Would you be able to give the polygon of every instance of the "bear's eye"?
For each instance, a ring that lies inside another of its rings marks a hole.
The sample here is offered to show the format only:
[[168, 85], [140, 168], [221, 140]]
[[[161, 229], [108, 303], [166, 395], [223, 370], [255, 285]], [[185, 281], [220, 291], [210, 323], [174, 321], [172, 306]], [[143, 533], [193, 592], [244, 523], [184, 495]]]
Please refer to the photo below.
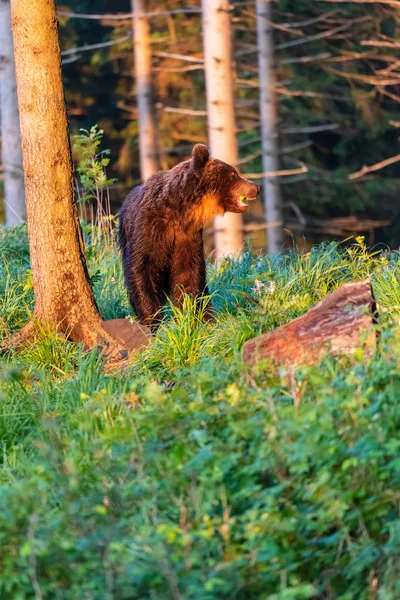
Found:
[[236, 176], [236, 172], [234, 171], [232, 171], [231, 174], [232, 177], [235, 177]]

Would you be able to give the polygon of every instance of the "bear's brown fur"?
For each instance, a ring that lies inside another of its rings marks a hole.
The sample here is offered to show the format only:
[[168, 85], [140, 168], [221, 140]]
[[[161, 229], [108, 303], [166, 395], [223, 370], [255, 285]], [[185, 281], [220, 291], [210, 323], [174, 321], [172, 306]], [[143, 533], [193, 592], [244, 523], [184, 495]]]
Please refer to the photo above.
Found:
[[160, 310], [168, 295], [177, 306], [181, 304], [184, 293], [193, 295], [208, 294], [206, 283], [206, 271], [203, 247], [202, 230], [205, 223], [217, 215], [222, 215], [226, 212], [244, 213], [249, 206], [242, 201], [243, 197], [249, 200], [255, 199], [260, 188], [239, 175], [235, 168], [219, 160], [210, 158], [207, 147], [198, 143], [193, 149], [192, 158], [179, 164], [170, 170], [157, 172], [142, 185], [135, 188], [126, 197], [120, 212], [119, 239], [123, 257], [124, 275], [132, 306], [143, 325], [155, 325], [160, 319]]

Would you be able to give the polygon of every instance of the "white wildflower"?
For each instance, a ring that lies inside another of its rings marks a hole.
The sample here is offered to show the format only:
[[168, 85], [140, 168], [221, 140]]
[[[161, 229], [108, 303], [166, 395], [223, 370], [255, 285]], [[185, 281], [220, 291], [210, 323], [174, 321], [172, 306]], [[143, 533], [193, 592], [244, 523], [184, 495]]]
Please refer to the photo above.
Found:
[[253, 293], [254, 292], [260, 293], [262, 289], [265, 289], [266, 287], [264, 283], [257, 279], [256, 278], [254, 282], [254, 286], [252, 289]]
[[276, 288], [275, 282], [274, 281], [270, 281], [268, 285], [257, 279], [255, 279], [254, 283], [254, 287], [252, 287], [252, 291], [256, 293], [260, 293], [263, 291], [269, 294], [273, 294]]

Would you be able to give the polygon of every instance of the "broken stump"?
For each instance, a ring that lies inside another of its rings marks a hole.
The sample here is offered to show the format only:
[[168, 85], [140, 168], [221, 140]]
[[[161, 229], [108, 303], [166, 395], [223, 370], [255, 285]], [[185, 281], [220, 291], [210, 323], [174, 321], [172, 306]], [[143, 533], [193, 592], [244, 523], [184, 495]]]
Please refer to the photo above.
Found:
[[243, 352], [244, 362], [249, 365], [253, 365], [263, 359], [270, 359], [273, 363], [294, 368], [301, 364], [316, 364], [327, 354], [353, 356], [356, 349], [360, 347], [368, 352], [374, 352], [376, 345], [376, 338], [377, 334], [373, 326], [377, 319], [376, 304], [373, 294], [371, 284], [369, 280], [348, 282], [329, 295], [303, 315], [275, 330], [252, 339], [245, 343]]

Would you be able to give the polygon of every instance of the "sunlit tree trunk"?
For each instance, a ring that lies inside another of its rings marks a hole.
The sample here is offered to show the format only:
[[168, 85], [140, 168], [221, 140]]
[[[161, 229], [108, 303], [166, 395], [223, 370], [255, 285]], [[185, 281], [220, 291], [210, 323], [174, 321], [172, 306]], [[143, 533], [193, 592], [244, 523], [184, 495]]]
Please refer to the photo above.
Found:
[[4, 190], [6, 225], [11, 226], [18, 225], [26, 220], [25, 200], [19, 120], [17, 97], [12, 33], [11, 28], [10, 0], [0, 0], [0, 116], [2, 147], [2, 161], [4, 181]]
[[[272, 21], [272, 0], [256, 0], [257, 21], [258, 58], [259, 72], [261, 133], [262, 137], [263, 171], [268, 172], [278, 171], [279, 165], [278, 122], [276, 89], [276, 75]], [[277, 225], [267, 229], [267, 248], [269, 253], [275, 253], [281, 249], [283, 242], [282, 207], [279, 178], [264, 176], [263, 189], [266, 218], [267, 223], [277, 223]]]
[[159, 169], [159, 158], [156, 117], [152, 89], [152, 62], [149, 25], [147, 17], [139, 15], [146, 14], [147, 0], [131, 0], [132, 10], [134, 14], [133, 23], [134, 58], [137, 101], [138, 112], [139, 146], [141, 176], [144, 181]]
[[[234, 108], [233, 75], [231, 40], [230, 4], [228, 0], [202, 0], [203, 18], [203, 36], [204, 48], [209, 140], [211, 155], [232, 165], [236, 165], [238, 157]], [[215, 230], [215, 243], [216, 257], [236, 254], [240, 249], [243, 242], [242, 225], [242, 218], [240, 214], [226, 213], [225, 217], [216, 217], [214, 222]]]
[[35, 297], [34, 320], [19, 334], [30, 336], [37, 320], [48, 323], [74, 341], [83, 342], [85, 347], [102, 346], [110, 356], [117, 356], [119, 352], [114, 339], [105, 332], [88, 279], [82, 238], [74, 193], [71, 155], [61, 71], [61, 62], [57, 26], [57, 18], [54, 0], [11, 0], [17, 83], [25, 183], [28, 229]]

